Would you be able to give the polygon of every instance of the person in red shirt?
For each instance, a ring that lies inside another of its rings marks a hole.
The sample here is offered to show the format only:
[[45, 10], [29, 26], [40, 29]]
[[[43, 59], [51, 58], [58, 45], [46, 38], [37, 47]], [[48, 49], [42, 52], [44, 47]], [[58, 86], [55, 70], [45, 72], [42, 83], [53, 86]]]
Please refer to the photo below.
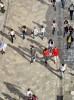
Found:
[[59, 50], [56, 46], [52, 51], [52, 55], [54, 56], [54, 63], [56, 63], [59, 55]]
[[47, 64], [48, 57], [50, 53], [50, 52], [46, 47], [43, 51], [43, 55], [45, 60], [45, 64]]

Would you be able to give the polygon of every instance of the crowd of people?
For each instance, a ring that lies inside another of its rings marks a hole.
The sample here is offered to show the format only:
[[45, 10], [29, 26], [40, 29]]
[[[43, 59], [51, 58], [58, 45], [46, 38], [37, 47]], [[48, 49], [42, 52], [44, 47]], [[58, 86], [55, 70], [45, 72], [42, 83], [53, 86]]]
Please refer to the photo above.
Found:
[[[58, 60], [57, 60], [59, 56], [60, 52], [60, 48], [58, 48], [55, 44], [53, 39], [51, 37], [48, 41], [48, 46], [43, 49], [42, 52], [44, 57], [44, 61], [46, 65], [47, 64], [49, 57], [49, 56], [53, 56], [54, 58], [54, 64], [56, 64]], [[39, 29], [36, 27], [33, 28], [29, 34], [28, 31], [28, 30], [26, 26], [24, 24], [21, 28], [22, 38], [24, 40], [26, 36], [26, 35], [31, 36], [32, 36], [33, 40], [34, 39], [38, 36], [42, 36], [41, 37], [44, 42], [45, 33], [46, 35], [46, 30], [44, 26], [42, 24], [41, 27]], [[63, 21], [64, 26], [63, 26], [64, 28], [63, 37], [66, 37], [66, 41], [67, 45], [66, 48], [67, 50], [70, 49], [72, 44], [74, 40], [73, 34], [74, 30], [72, 26], [69, 24], [68, 20], [64, 20], [64, 23]], [[37, 60], [37, 59], [35, 46], [33, 45], [29, 45], [31, 46], [30, 50], [31, 58], [31, 63], [34, 63], [32, 62]], [[28, 100], [38, 100], [37, 96], [33, 94], [32, 93], [31, 89], [29, 88], [27, 92]], [[14, 30], [14, 29], [13, 30], [12, 27], [8, 33], [9, 37], [10, 36], [12, 44], [14, 41], [15, 38], [16, 40], [16, 34]], [[58, 27], [56, 22], [54, 19], [51, 24], [52, 35], [55, 35], [57, 27]], [[71, 4], [68, 9], [68, 10], [70, 13], [70, 20], [74, 20], [73, 19], [74, 5], [72, 4]], [[3, 53], [1, 54], [5, 53], [5, 48], [6, 50], [7, 45], [0, 42], [0, 46], [4, 45], [3, 46], [1, 50], [0, 48], [0, 51]], [[60, 68], [60, 72], [61, 71], [64, 73], [66, 69], [66, 65], [63, 63]], [[4, 11], [4, 6], [3, 2], [0, 2], [1, 12], [4, 13], [5, 9]], [[56, 12], [56, 0], [51, 0], [51, 1], [53, 4], [54, 9]], [[61, 0], [63, 10], [64, 8], [65, 10], [65, 0]]]

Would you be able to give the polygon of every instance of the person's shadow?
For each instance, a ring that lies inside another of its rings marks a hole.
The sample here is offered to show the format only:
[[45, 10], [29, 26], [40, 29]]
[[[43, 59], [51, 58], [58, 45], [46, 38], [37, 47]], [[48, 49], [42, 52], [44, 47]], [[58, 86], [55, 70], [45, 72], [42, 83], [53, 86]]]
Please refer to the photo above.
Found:
[[[11, 100], [15, 100], [17, 99], [13, 98], [9, 95], [5, 93], [2, 93], [2, 95], [6, 98], [4, 99]], [[0, 100], [1, 100], [1, 99], [0, 98]]]
[[[10, 44], [7, 45], [16, 51], [17, 51], [17, 53], [19, 53], [20, 55], [30, 62], [30, 60], [27, 57], [29, 57], [30, 58], [30, 55], [25, 53], [24, 51], [21, 50], [19, 47], [18, 48], [14, 46], [11, 46]], [[27, 56], [27, 57], [26, 57]]]
[[[27, 96], [26, 96], [22, 93], [21, 92], [17, 87], [19, 86], [17, 86], [7, 82], [4, 82], [4, 83], [9, 91], [11, 92], [9, 93], [12, 93], [18, 96], [19, 96], [19, 100], [21, 97], [23, 100], [27, 100]], [[9, 95], [5, 94], [4, 93], [5, 96], [10, 98], [11, 97]], [[11, 100], [12, 99], [10, 99], [10, 100]], [[15, 100], [15, 99], [14, 98], [14, 100]]]
[[5, 99], [2, 99], [0, 96], [0, 100], [3, 100]]

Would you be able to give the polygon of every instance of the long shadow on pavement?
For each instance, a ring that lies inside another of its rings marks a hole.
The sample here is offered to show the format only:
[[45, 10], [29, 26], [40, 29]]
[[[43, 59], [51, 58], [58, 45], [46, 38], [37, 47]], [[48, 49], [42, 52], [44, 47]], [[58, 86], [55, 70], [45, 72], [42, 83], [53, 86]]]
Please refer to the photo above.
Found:
[[1, 31], [2, 32], [0, 32], [2, 36], [6, 37], [10, 42], [11, 40], [11, 38], [5, 33]]
[[[16, 86], [10, 83], [6, 82], [4, 82], [4, 83], [9, 91], [11, 92], [9, 93], [12, 93], [18, 96], [19, 96], [19, 100], [20, 100], [21, 97], [23, 100], [27, 100], [27, 96], [26, 96], [22, 93], [21, 92], [17, 87], [16, 89]], [[11, 99], [10, 98], [10, 100], [11, 100]]]
[[0, 100], [3, 100], [5, 99], [2, 99], [0, 96]]
[[37, 60], [37, 63], [40, 63], [42, 65], [55, 75], [61, 79], [61, 75], [60, 77], [57, 73], [59, 70], [58, 68], [57, 70], [53, 68], [49, 65], [47, 64], [46, 66], [43, 60], [41, 59], [42, 60]]
[[[8, 46], [11, 47], [13, 49], [18, 52], [17, 53], [19, 53], [19, 54], [30, 62], [30, 60], [27, 57], [30, 57], [30, 55], [25, 53], [25, 52], [22, 51], [22, 50], [14, 46], [11, 46], [9, 43]], [[26, 56], [27, 56], [27, 57]]]
[[45, 49], [45, 47], [36, 41], [28, 38], [26, 39], [31, 42], [32, 43], [33, 43], [39, 47], [39, 49], [43, 49], [43, 46]]
[[[15, 100], [17, 99], [13, 98], [9, 95], [5, 93], [2, 93], [2, 95], [6, 98], [4, 99], [11, 100]], [[1, 100], [1, 99], [0, 98], [0, 100]]]
[[40, 3], [45, 4], [49, 6], [50, 5], [43, 0], [38, 0]]

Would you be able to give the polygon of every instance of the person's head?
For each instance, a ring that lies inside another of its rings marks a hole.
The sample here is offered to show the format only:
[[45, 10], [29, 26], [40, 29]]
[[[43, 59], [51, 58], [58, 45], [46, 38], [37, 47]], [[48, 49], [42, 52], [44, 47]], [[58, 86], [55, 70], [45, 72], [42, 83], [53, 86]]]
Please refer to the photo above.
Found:
[[68, 22], [68, 20], [66, 20], [65, 19], [64, 24], [67, 24]]
[[73, 6], [73, 3], [70, 5]]
[[12, 27], [11, 30], [12, 31], [13, 31]]
[[55, 20], [53, 20], [53, 23], [55, 23]]
[[24, 25], [23, 24], [23, 28], [26, 29], [26, 26]]
[[41, 29], [42, 28], [45, 26], [41, 25]]
[[48, 49], [46, 48], [43, 50], [46, 51]]
[[27, 91], [30, 91], [32, 89], [28, 88]]
[[31, 96], [36, 97], [36, 95], [34, 94]]
[[62, 63], [62, 66], [64, 66], [64, 63]]

